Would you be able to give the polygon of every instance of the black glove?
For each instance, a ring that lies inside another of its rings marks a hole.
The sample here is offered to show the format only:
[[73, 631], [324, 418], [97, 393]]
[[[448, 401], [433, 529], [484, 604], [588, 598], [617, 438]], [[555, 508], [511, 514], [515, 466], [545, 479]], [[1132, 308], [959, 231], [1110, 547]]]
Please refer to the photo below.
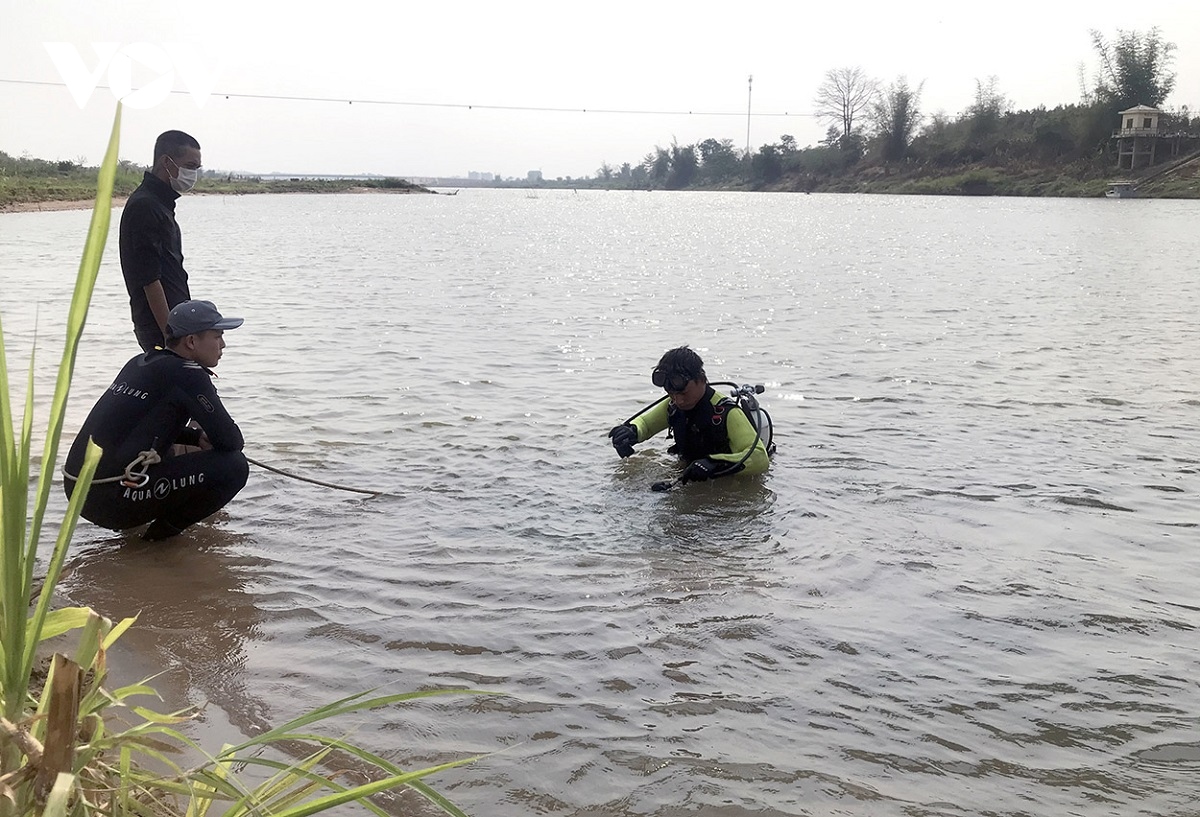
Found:
[[720, 462], [707, 458], [701, 458], [689, 464], [682, 474], [681, 482], [685, 484], [694, 481], [700, 482], [705, 481], [718, 475], [728, 467], [727, 463]]
[[622, 424], [611, 429], [608, 435], [611, 439], [614, 448], [621, 458], [625, 458], [631, 456], [634, 452], [633, 445], [638, 442], [638, 432], [636, 428], [629, 424]]

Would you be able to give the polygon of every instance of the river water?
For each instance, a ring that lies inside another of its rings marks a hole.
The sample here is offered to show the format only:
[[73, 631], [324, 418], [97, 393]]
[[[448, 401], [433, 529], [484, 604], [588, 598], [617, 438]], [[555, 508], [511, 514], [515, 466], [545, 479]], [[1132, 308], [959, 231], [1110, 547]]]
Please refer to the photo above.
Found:
[[[405, 766], [491, 753], [432, 782], [472, 815], [630, 816], [1180, 814], [1194, 812], [1200, 790], [1199, 519], [1200, 469], [1200, 202], [467, 190], [456, 196], [187, 197], [178, 205], [194, 292], [247, 322], [228, 336], [217, 384], [255, 459], [304, 476], [387, 493], [374, 498], [313, 486], [253, 467], [246, 490], [212, 521], [154, 548], [81, 523], [62, 592], [111, 616], [142, 614], [124, 649], [134, 666], [169, 670], [158, 682], [172, 703], [208, 703], [200, 734], [251, 732], [353, 691], [450, 687], [489, 690], [372, 713], [336, 728]], [[768, 474], [653, 493], [648, 485], [676, 473], [659, 441], [621, 462], [604, 434], [656, 396], [648, 376], [661, 351], [688, 342], [703, 355], [711, 379], [762, 383], [780, 449]], [[0, 215], [0, 299], [11, 368], [19, 381], [38, 325], [39, 394], [48, 395], [87, 212]], [[115, 219], [80, 357], [67, 426], [71, 434], [121, 364], [135, 352], [116, 254]], [[422, 802], [401, 794], [382, 801], [391, 814], [430, 814]]]

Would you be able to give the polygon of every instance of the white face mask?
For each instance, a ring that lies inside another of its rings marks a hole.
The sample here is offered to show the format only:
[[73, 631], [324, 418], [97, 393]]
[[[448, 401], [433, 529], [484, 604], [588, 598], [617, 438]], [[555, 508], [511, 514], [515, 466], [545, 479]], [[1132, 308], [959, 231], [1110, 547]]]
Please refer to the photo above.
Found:
[[170, 180], [171, 187], [178, 193], [183, 194], [189, 192], [195, 185], [198, 179], [200, 171], [198, 168], [178, 168], [178, 175]]
[[[176, 164], [177, 172], [177, 176], [170, 178], [170, 185], [175, 192], [182, 194], [189, 192], [195, 185], [199, 177], [200, 172], [200, 168], [190, 168], [182, 167]], [[171, 163], [175, 164], [174, 159]]]

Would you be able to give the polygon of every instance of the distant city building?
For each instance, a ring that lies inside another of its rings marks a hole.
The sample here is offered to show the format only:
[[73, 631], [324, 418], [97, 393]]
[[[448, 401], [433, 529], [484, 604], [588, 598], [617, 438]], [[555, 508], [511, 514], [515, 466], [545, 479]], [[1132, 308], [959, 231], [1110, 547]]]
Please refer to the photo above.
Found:
[[493, 173], [487, 172], [469, 171], [468, 176], [468, 180], [483, 181], [493, 181], [495, 177]]
[[527, 181], [532, 182], [539, 182], [543, 181], [542, 171], [538, 170], [532, 170], [527, 172]]

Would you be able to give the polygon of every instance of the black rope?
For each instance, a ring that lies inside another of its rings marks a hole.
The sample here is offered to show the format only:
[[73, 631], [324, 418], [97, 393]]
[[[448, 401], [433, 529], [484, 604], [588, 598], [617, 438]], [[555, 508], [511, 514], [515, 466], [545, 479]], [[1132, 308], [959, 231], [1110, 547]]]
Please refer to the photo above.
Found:
[[367, 495], [372, 497], [384, 495], [384, 492], [339, 485], [294, 474], [247, 457], [248, 462], [261, 468], [290, 478], [328, 488]]

